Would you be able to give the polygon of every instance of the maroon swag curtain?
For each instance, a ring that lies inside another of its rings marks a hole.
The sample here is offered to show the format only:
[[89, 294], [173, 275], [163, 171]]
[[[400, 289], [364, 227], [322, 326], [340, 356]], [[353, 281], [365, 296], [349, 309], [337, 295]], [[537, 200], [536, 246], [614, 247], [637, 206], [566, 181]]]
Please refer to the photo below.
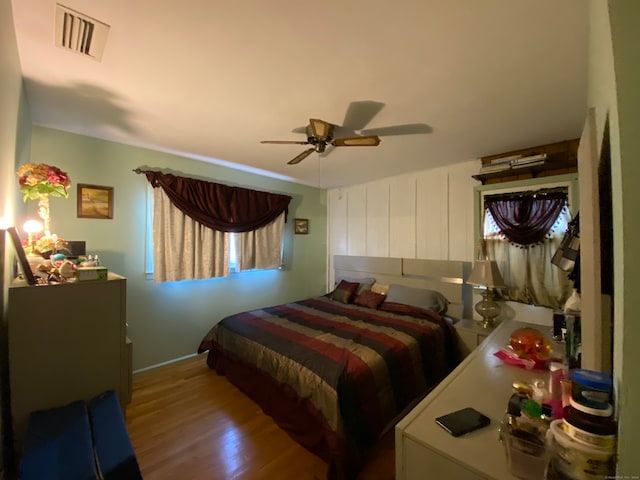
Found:
[[489, 211], [502, 234], [506, 236], [509, 241], [522, 246], [530, 246], [541, 242], [553, 226], [561, 212], [567, 203], [567, 193], [563, 191], [554, 191], [540, 192], [526, 192], [515, 194], [485, 196], [485, 206]]
[[289, 196], [258, 191], [239, 187], [233, 187], [206, 181], [166, 174], [156, 171], [133, 170], [137, 173], [144, 173], [150, 183], [154, 188], [161, 187], [176, 207], [199, 223], [215, 230], [227, 232], [246, 232], [255, 230], [272, 222], [284, 212], [286, 221], [291, 197]]

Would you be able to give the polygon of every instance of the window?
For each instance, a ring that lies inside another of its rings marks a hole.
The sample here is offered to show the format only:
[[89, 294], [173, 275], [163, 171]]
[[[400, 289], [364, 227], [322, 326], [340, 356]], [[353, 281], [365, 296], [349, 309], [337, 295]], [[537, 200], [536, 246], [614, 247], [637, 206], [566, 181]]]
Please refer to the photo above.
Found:
[[233, 273], [239, 272], [238, 250], [238, 236], [234, 233], [229, 234], [229, 271]]
[[224, 185], [149, 171], [141, 172], [146, 174], [151, 186], [156, 186], [149, 195], [148, 222], [152, 227], [147, 229], [147, 273], [152, 271], [157, 282], [208, 278], [225, 276], [234, 271], [280, 268], [282, 262], [284, 225], [289, 201], [291, 197]]
[[485, 188], [480, 195], [480, 226], [479, 257], [496, 261], [507, 286], [502, 292], [504, 299], [530, 304], [560, 309], [571, 293], [573, 285], [567, 274], [551, 263], [551, 259], [561, 243], [572, 217], [569, 206], [569, 201], [574, 193], [571, 182], [560, 183], [534, 186], [526, 184], [516, 188]]

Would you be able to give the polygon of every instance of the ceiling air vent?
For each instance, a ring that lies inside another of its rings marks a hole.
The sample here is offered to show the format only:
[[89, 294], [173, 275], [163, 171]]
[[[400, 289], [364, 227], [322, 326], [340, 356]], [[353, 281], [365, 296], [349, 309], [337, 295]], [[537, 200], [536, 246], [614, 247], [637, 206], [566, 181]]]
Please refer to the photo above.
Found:
[[60, 4], [56, 4], [56, 46], [87, 56], [95, 60], [100, 61], [105, 47], [107, 35], [109, 31], [109, 25], [73, 10]]

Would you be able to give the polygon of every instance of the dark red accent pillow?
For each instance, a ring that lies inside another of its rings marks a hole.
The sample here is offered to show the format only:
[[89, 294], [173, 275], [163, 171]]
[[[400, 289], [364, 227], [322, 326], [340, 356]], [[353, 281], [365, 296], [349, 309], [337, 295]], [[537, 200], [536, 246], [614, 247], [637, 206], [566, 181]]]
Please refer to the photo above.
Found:
[[365, 290], [358, 294], [355, 298], [353, 302], [354, 304], [374, 309], [377, 309], [382, 303], [385, 299], [385, 295], [367, 290]]
[[347, 304], [351, 302], [359, 286], [359, 283], [349, 282], [342, 280], [330, 295], [331, 299]]

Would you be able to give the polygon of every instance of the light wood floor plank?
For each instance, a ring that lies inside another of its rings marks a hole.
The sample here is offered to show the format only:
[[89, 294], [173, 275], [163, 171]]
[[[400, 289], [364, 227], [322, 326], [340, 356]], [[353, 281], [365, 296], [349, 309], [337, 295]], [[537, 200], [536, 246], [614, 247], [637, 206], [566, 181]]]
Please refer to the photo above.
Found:
[[[273, 480], [324, 480], [327, 474], [327, 464], [292, 440], [284, 431], [251, 400], [227, 381], [226, 377], [217, 375], [206, 366], [206, 354], [135, 375], [133, 381], [133, 399], [126, 409], [128, 430], [145, 480]], [[393, 429], [373, 449], [370, 460], [358, 480], [394, 480], [394, 458]]]

